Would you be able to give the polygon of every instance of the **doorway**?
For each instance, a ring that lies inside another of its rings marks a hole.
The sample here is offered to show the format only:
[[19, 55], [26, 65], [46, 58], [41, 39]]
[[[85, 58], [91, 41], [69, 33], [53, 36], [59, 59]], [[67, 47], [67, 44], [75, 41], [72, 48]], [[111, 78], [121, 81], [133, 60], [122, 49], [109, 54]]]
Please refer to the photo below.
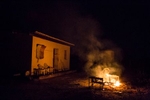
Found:
[[53, 66], [56, 72], [57, 70], [58, 72], [58, 68], [59, 58], [59, 49], [58, 48], [54, 48], [53, 51]]

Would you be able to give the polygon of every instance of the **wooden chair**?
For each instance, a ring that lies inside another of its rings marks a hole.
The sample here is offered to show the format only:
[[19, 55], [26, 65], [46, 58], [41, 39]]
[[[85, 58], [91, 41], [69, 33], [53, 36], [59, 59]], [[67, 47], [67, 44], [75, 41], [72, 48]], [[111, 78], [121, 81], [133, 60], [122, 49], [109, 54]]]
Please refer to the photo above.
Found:
[[89, 87], [93, 87], [95, 83], [96, 84], [99, 84], [101, 86], [102, 90], [104, 85], [103, 78], [92, 76], [90, 76], [89, 79]]
[[36, 65], [38, 66], [39, 74], [40, 75], [45, 75], [45, 70], [44, 66], [43, 66], [40, 64]]
[[51, 67], [45, 63], [44, 62], [45, 73], [49, 74], [53, 74], [54, 73], [54, 69], [55, 68]]

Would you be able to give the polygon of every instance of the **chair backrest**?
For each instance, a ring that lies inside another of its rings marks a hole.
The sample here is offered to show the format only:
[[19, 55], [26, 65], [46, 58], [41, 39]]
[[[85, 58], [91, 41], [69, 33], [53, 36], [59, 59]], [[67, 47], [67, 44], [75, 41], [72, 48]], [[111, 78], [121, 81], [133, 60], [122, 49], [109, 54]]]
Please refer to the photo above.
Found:
[[92, 77], [88, 77], [91, 79], [91, 82], [98, 83], [103, 83], [103, 78], [91, 76]]

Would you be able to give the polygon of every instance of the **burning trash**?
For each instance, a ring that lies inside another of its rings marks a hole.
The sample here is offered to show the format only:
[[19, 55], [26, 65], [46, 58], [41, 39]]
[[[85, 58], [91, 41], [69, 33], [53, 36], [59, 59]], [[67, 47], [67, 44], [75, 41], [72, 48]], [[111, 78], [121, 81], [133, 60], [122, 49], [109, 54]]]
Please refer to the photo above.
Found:
[[104, 86], [108, 86], [114, 88], [116, 88], [120, 86], [121, 85], [120, 81], [119, 76], [120, 75], [122, 70], [122, 66], [117, 62], [116, 57], [116, 52], [112, 50], [104, 50], [100, 51], [98, 49], [96, 53], [96, 51], [94, 52], [89, 53], [87, 57], [88, 59], [88, 60], [85, 67], [85, 71], [87, 72], [88, 76], [103, 78], [103, 80]]
[[[104, 68], [102, 71], [102, 77], [104, 80], [104, 84], [105, 82], [107, 86], [108, 85], [120, 86], [119, 76], [115, 75], [113, 75], [109, 74], [109, 68]], [[100, 75], [100, 77], [101, 77], [101, 76]]]
[[97, 83], [103, 86], [104, 85], [110, 86], [113, 87], [117, 87], [121, 85], [119, 84], [121, 84], [119, 80], [119, 76], [117, 75], [111, 75], [109, 71], [109, 68], [105, 68], [99, 73], [100, 74], [96, 76], [92, 76], [88, 77], [90, 78], [89, 82], [92, 83], [92, 87], [94, 83]]

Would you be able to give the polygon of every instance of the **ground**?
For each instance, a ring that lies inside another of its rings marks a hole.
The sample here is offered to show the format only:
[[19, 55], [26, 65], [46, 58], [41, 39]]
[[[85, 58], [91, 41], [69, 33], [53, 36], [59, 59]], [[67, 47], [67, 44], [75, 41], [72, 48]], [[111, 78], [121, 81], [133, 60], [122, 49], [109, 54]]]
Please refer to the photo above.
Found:
[[5, 84], [1, 84], [0, 89], [0, 100], [51, 100], [49, 99], [54, 100], [80, 100], [84, 99], [89, 100], [134, 100], [132, 99], [139, 100], [149, 100], [150, 96], [148, 95], [150, 94], [149, 89], [148, 87], [142, 88], [136, 88], [129, 85], [122, 84], [122, 86], [117, 88], [104, 87], [104, 90], [100, 90], [96, 85], [94, 88], [89, 88], [88, 83], [88, 77], [83, 73], [75, 72], [69, 74], [51, 78], [47, 79], [30, 81], [20, 81], [22, 82], [10, 81], [10, 82]]

